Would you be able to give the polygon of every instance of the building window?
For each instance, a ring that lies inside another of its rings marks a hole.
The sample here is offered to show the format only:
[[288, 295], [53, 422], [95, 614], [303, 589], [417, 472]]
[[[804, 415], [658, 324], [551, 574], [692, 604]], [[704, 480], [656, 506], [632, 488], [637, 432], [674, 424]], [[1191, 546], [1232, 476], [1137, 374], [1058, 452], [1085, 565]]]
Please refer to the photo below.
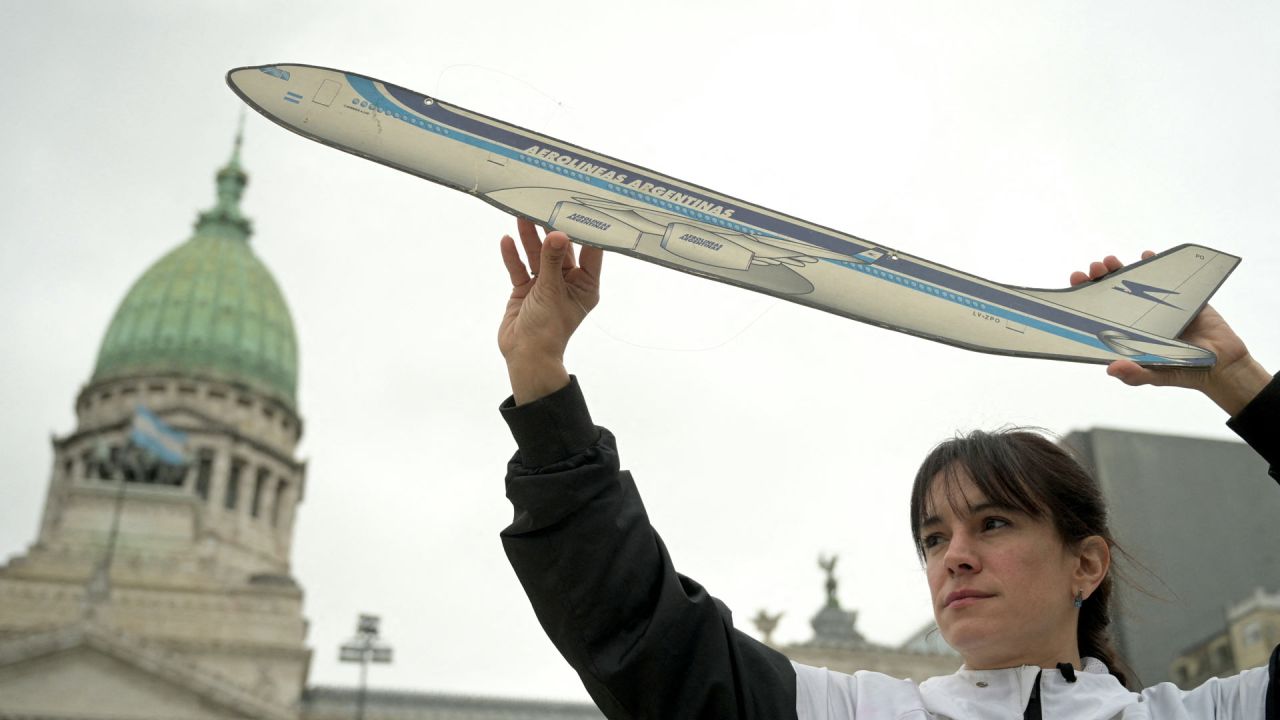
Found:
[[211, 478], [214, 459], [214, 452], [209, 449], [202, 449], [198, 452], [197, 459], [197, 473], [195, 483], [195, 489], [197, 496], [206, 501], [209, 496]]
[[276, 486], [275, 497], [275, 501], [272, 508], [271, 517], [271, 525], [274, 527], [278, 525], [279, 519], [281, 514], [287, 487], [287, 482], [282, 478]]
[[239, 485], [245, 462], [237, 457], [232, 460], [226, 491], [224, 497], [224, 509], [233, 510], [237, 507], [239, 489]]
[[113, 466], [117, 468], [117, 472], [122, 476], [126, 482], [134, 483], [141, 482], [145, 479], [138, 474], [139, 464], [137, 460], [138, 455], [131, 451], [128, 445], [123, 447], [112, 449]]
[[1258, 644], [1262, 642], [1262, 630], [1260, 622], [1255, 620], [1246, 625], [1243, 631], [1243, 642], [1245, 646], [1250, 646]]
[[255, 518], [259, 516], [263, 491], [266, 485], [270, 475], [268, 469], [264, 467], [259, 467], [256, 475], [250, 510], [251, 516]]
[[144, 482], [175, 487], [182, 487], [188, 469], [186, 465], [171, 465], [163, 463], [154, 463], [147, 467]]
[[1212, 670], [1214, 674], [1220, 674], [1232, 671], [1234, 663], [1230, 647], [1227, 643], [1215, 648], [1212, 663]]
[[112, 480], [116, 479], [115, 474], [120, 462], [120, 448], [117, 446], [110, 446], [106, 461], [98, 463], [98, 477], [102, 480]]

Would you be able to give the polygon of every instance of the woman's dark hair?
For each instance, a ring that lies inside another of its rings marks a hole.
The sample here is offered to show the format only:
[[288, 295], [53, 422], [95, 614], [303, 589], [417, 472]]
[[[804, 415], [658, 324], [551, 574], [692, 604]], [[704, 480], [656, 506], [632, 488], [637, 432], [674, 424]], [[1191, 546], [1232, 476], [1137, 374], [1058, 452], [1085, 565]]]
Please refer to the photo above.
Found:
[[[957, 508], [965, 503], [955, 487], [956, 471], [962, 468], [988, 501], [1015, 508], [1033, 517], [1050, 519], [1065, 544], [1072, 546], [1091, 536], [1100, 536], [1113, 551], [1119, 552], [1110, 530], [1106, 506], [1099, 485], [1090, 473], [1066, 451], [1040, 434], [1020, 427], [992, 432], [975, 431], [944, 441], [932, 450], [920, 466], [915, 479], [910, 502], [911, 528], [919, 556], [925, 560], [920, 527], [931, 510], [926, 504], [932, 482], [940, 476], [948, 484], [947, 501]], [[1127, 688], [1127, 673], [1108, 633], [1113, 584], [1110, 572], [1084, 602], [1078, 621], [1077, 641], [1081, 657], [1093, 657], [1105, 663], [1112, 674]]]

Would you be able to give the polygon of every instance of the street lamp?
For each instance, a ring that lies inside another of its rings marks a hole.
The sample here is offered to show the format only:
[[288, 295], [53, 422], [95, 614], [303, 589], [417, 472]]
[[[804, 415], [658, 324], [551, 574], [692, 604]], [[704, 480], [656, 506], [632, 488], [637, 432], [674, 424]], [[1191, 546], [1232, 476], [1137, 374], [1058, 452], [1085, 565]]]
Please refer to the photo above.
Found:
[[392, 648], [379, 640], [379, 616], [361, 614], [358, 619], [356, 636], [340, 647], [340, 662], [361, 663], [360, 683], [357, 698], [356, 720], [364, 720], [364, 710], [367, 680], [368, 663], [390, 663], [392, 659]]

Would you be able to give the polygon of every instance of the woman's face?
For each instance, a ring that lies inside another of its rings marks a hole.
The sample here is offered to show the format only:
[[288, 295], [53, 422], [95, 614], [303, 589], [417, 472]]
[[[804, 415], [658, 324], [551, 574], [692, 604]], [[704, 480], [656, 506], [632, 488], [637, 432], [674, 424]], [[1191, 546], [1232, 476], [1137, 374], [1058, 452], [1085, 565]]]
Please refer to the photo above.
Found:
[[1072, 601], [1078, 588], [1090, 592], [1093, 586], [1077, 588], [1079, 559], [1068, 550], [1047, 518], [1038, 519], [1012, 508], [997, 506], [981, 494], [965, 469], [958, 468], [952, 473], [935, 476], [928, 491], [921, 540], [936, 621], [945, 640], [962, 655], [970, 669], [987, 669], [1028, 665], [1052, 666], [1059, 662], [1079, 662], [1076, 634], [1077, 612]]

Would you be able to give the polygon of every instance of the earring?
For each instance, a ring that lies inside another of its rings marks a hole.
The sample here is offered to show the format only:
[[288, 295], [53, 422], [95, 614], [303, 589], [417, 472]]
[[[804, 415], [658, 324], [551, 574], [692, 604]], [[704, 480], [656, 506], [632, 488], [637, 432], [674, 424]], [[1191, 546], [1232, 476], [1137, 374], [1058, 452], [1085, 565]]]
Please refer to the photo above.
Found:
[[1084, 600], [1083, 593], [1081, 590], [1077, 590], [1074, 600], [1074, 607], [1078, 609], [1082, 608]]

